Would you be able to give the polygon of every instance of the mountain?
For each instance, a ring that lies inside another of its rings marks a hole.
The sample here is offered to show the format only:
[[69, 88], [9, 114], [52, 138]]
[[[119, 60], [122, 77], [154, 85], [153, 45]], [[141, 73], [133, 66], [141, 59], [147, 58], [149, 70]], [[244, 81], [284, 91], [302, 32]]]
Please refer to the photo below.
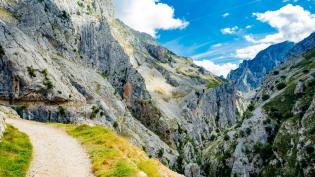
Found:
[[258, 88], [264, 80], [266, 75], [274, 68], [282, 63], [286, 60], [293, 56], [298, 55], [314, 47], [315, 43], [315, 32], [308, 37], [302, 41], [296, 44], [289, 42], [285, 42], [273, 45], [262, 51], [258, 53], [254, 59], [250, 60], [246, 60], [240, 64], [239, 68], [230, 72], [227, 79], [234, 81], [238, 89], [243, 92], [247, 92], [254, 89]]
[[[133, 30], [115, 18], [111, 0], [70, 1], [60, 0], [23, 0], [9, 1], [0, 1], [0, 104], [13, 108], [22, 118], [37, 121], [97, 125], [106, 127], [124, 137], [128, 138], [129, 142], [143, 149], [149, 157], [158, 158], [165, 166], [188, 177], [237, 176], [313, 176], [314, 162], [312, 158], [314, 154], [314, 85], [314, 35], [295, 45], [289, 42], [272, 46], [259, 54], [254, 60], [244, 62], [243, 67], [233, 73], [246, 80], [233, 83], [228, 82], [217, 77], [203, 68], [195, 65], [190, 58], [178, 56], [160, 45], [151, 36]], [[261, 85], [248, 108], [244, 106], [246, 101], [236, 87], [244, 90]], [[231, 73], [230, 78], [238, 78]]]
[[307, 176], [314, 176], [315, 172], [315, 164], [314, 160], [315, 146], [314, 136], [315, 136], [315, 53], [315, 46], [313, 48], [291, 58], [281, 64], [268, 74], [258, 90], [246, 112], [244, 114], [242, 120], [233, 127], [228, 129], [214, 140], [205, 151], [203, 163], [208, 167], [210, 173], [209, 176], [260, 176], [264, 177], [283, 176], [294, 176], [298, 177]]
[[273, 45], [262, 51], [258, 53], [256, 57], [252, 60], [244, 60], [244, 62], [240, 64], [239, 68], [230, 72], [227, 78], [230, 80], [235, 81], [237, 86], [239, 90], [243, 92], [247, 92], [252, 89], [254, 89], [260, 86], [264, 79], [264, 76], [269, 72], [275, 67], [288, 58], [290, 50], [294, 47], [294, 43], [290, 42], [284, 42], [279, 44]]
[[227, 83], [204, 69], [195, 65], [190, 58], [180, 57], [158, 44], [153, 38], [146, 34], [134, 31], [115, 18], [111, 0], [74, 1], [56, 0], [21, 0], [17, 1], [0, 1], [0, 104], [12, 107], [25, 119], [47, 122], [99, 124], [113, 129], [119, 134], [128, 137], [131, 142], [143, 148], [149, 156], [158, 158], [166, 165], [178, 172], [187, 174], [204, 173], [205, 169], [201, 165], [202, 151], [213, 138], [211, 132], [221, 132], [225, 129], [234, 125], [239, 119], [243, 111], [242, 99], [233, 84]]

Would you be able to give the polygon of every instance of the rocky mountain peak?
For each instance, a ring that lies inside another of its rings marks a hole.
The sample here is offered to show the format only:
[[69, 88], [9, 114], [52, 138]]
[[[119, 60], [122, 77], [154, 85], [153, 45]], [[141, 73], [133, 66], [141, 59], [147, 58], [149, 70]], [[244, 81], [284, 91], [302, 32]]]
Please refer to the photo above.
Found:
[[289, 52], [293, 47], [294, 43], [288, 41], [279, 44], [273, 45], [262, 51], [258, 53], [254, 59], [250, 60], [246, 60], [241, 63], [238, 69], [231, 71], [228, 76], [228, 79], [236, 82], [238, 89], [243, 92], [247, 92], [252, 89], [259, 87], [263, 80], [265, 75], [269, 72], [275, 67], [288, 58]]

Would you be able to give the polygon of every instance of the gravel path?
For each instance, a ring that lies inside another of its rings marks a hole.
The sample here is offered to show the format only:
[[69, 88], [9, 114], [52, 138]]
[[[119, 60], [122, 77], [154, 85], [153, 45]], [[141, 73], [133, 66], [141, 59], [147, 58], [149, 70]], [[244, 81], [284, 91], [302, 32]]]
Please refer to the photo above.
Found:
[[6, 122], [14, 126], [29, 136], [31, 141], [33, 145], [33, 160], [30, 168], [28, 173], [28, 177], [92, 177], [94, 176], [91, 171], [90, 162], [89, 158], [80, 145], [77, 141], [69, 136], [63, 131], [50, 125], [30, 121], [13, 119], [7, 119]]

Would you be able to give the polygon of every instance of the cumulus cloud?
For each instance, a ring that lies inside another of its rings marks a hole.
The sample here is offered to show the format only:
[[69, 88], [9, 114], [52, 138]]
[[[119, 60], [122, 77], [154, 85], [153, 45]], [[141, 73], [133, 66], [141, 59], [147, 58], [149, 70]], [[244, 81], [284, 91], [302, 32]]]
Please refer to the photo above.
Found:
[[276, 29], [278, 32], [274, 34], [268, 35], [261, 41], [266, 42], [274, 43], [281, 42], [287, 40], [295, 42], [298, 42], [305, 38], [313, 32], [315, 28], [315, 15], [306, 10], [303, 7], [296, 5], [289, 4], [275, 11], [268, 11], [264, 13], [254, 13], [258, 20], [262, 22], [267, 23], [272, 27]]
[[218, 76], [224, 76], [226, 78], [229, 72], [232, 70], [236, 69], [238, 66], [238, 65], [231, 63], [221, 64], [223, 65], [216, 64], [211, 61], [207, 60], [202, 60], [200, 61], [194, 61], [195, 64], [203, 67], [214, 74]]
[[236, 34], [239, 29], [239, 27], [237, 26], [233, 26], [235, 27], [221, 29], [221, 33], [224, 34]]
[[315, 14], [311, 14], [310, 12], [306, 10], [303, 7], [296, 5], [289, 4], [275, 11], [269, 11], [262, 13], [253, 13], [254, 16], [260, 21], [268, 24], [278, 32], [271, 34], [267, 35], [259, 39], [254, 38], [252, 35], [244, 35], [245, 40], [254, 44], [248, 47], [236, 50], [236, 57], [243, 59], [253, 59], [257, 54], [257, 53], [271, 45], [285, 41], [298, 42], [310, 35], [314, 31], [315, 27]]
[[147, 33], [155, 37], [158, 29], [164, 30], [177, 29], [182, 29], [188, 26], [189, 23], [187, 21], [174, 17], [174, 10], [175, 9], [164, 3], [159, 2], [159, 0], [114, 0], [115, 12], [117, 18], [118, 18], [131, 27], [138, 31]]
[[242, 59], [253, 59], [258, 53], [259, 52], [265, 49], [269, 46], [271, 45], [269, 44], [262, 43], [260, 44], [259, 44], [247, 47], [241, 49], [237, 49], [236, 52], [236, 57]]

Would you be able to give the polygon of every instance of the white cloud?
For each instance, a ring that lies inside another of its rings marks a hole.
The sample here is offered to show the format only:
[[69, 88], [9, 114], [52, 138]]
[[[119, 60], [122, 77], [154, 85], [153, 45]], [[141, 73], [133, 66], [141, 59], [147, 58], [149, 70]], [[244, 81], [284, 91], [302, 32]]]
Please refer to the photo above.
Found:
[[254, 39], [253, 35], [245, 35], [244, 37], [246, 41], [253, 43], [257, 43], [260, 41], [258, 41], [255, 39]]
[[263, 43], [259, 44], [247, 47], [241, 49], [237, 49], [236, 52], [236, 57], [242, 59], [253, 59], [260, 51], [265, 49], [269, 46], [271, 45], [269, 44], [268, 44]]
[[221, 29], [221, 33], [224, 34], [236, 34], [239, 29], [239, 27], [237, 26], [233, 26], [235, 27]]
[[260, 41], [267, 43], [275, 43], [282, 42], [286, 40], [292, 41], [294, 42], [298, 42], [305, 38], [313, 32], [315, 28], [315, 15], [306, 10], [302, 7], [297, 5], [296, 6], [289, 4], [275, 11], [268, 11], [264, 13], [254, 13], [258, 20], [262, 22], [267, 23], [272, 27], [276, 29], [278, 33], [268, 35]]
[[305, 38], [315, 31], [315, 14], [312, 14], [308, 11], [297, 5], [296, 6], [289, 4], [275, 11], [269, 11], [262, 13], [253, 13], [254, 16], [260, 21], [268, 24], [272, 27], [278, 31], [276, 33], [267, 35], [259, 39], [258, 39], [251, 35], [245, 35], [244, 37], [247, 42], [253, 43], [253, 45], [248, 47], [236, 50], [236, 57], [242, 59], [253, 59], [257, 54], [257, 53], [271, 45], [285, 41], [289, 41], [298, 42]]
[[252, 27], [252, 25], [248, 25], [244, 28], [249, 29], [253, 28]]
[[223, 17], [227, 17], [231, 15], [229, 13], [225, 13], [221, 16]]
[[226, 78], [229, 72], [232, 70], [236, 69], [238, 66], [238, 65], [230, 63], [228, 63], [220, 65], [216, 64], [211, 61], [207, 60], [203, 60], [199, 61], [194, 61], [194, 62], [196, 65], [204, 67], [205, 69], [218, 76], [224, 76]]
[[159, 0], [114, 0], [115, 9], [116, 17], [118, 18], [131, 27], [138, 31], [147, 33], [155, 37], [158, 29], [164, 30], [177, 29], [182, 29], [188, 26], [189, 22], [174, 17], [174, 10], [175, 9], [164, 3], [160, 3]]

